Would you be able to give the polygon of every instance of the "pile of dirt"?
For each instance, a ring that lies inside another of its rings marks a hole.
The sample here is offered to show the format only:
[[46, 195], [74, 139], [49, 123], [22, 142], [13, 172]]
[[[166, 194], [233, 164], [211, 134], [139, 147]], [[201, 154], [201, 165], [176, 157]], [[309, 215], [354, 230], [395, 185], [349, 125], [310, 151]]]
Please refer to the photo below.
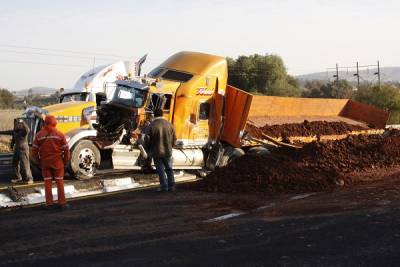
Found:
[[260, 128], [264, 134], [274, 137], [306, 136], [327, 135], [332, 135], [345, 134], [354, 131], [366, 130], [368, 129], [359, 125], [354, 125], [343, 122], [335, 121], [336, 122], [320, 121], [314, 121], [310, 122], [306, 120], [302, 123], [294, 123], [275, 125], [266, 125]]
[[391, 131], [381, 135], [368, 135], [351, 136], [345, 139], [323, 143], [315, 142], [307, 144], [301, 149], [296, 150], [285, 148], [280, 148], [268, 155], [246, 155], [237, 159], [227, 166], [216, 170], [197, 185], [200, 189], [209, 191], [232, 192], [307, 192], [331, 190], [340, 185], [349, 185], [359, 182], [352, 177], [350, 173], [382, 168], [399, 165], [400, 159], [400, 131]]

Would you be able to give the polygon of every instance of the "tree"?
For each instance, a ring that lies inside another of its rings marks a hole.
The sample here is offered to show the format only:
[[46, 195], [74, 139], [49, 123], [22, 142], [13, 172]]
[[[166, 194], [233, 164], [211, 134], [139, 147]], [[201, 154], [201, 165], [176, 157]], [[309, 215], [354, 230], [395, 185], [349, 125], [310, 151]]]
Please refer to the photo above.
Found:
[[325, 84], [323, 81], [317, 80], [313, 80], [311, 81], [306, 81], [305, 85], [304, 86], [305, 90], [302, 92], [302, 96], [304, 97], [315, 98], [321, 98], [322, 96], [321, 87]]
[[288, 75], [282, 59], [278, 56], [274, 55], [261, 55], [256, 54], [248, 56], [239, 56], [236, 60], [228, 57], [228, 70], [229, 74], [228, 83], [249, 92], [269, 95], [288, 96], [296, 96], [300, 95], [300, 92], [297, 80], [295, 78]]
[[13, 94], [6, 89], [0, 89], [0, 109], [4, 109], [13, 108], [14, 98]]
[[337, 99], [346, 98], [351, 98], [353, 94], [353, 87], [345, 80], [339, 80], [339, 82], [330, 83], [332, 82], [324, 83], [318, 80], [314, 80], [312, 81], [307, 81], [305, 85], [306, 91], [304, 91], [302, 95], [305, 97], [316, 98], [339, 98]]

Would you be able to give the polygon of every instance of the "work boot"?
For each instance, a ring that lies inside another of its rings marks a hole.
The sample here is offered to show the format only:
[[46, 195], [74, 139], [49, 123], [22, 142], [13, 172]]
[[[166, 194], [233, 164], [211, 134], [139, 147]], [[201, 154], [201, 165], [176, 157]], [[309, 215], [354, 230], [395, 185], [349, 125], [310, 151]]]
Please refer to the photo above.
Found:
[[168, 188], [168, 192], [172, 192], [172, 193], [176, 192], [176, 187], [175, 186], [173, 187]]
[[164, 188], [159, 188], [155, 191], [158, 193], [163, 193], [168, 192], [168, 190]]
[[70, 208], [70, 204], [66, 203], [64, 204], [59, 204], [57, 205], [57, 209], [61, 210], [65, 210]]
[[21, 179], [13, 179], [12, 178], [11, 183], [20, 183], [24, 181]]
[[55, 209], [55, 205], [50, 205], [42, 204], [41, 207], [41, 209], [48, 211], [53, 210]]

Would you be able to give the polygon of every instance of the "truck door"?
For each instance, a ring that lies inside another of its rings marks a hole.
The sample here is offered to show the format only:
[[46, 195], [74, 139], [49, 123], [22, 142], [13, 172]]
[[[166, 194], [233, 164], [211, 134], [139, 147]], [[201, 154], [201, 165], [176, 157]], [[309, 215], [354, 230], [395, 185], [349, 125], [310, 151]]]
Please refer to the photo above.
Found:
[[203, 145], [207, 143], [208, 142], [209, 134], [209, 122], [211, 106], [211, 102], [210, 101], [202, 100], [204, 101], [199, 100], [197, 104], [197, 109], [196, 116], [195, 118], [191, 118], [191, 121], [195, 126], [192, 133], [193, 143], [197, 145]]
[[199, 84], [196, 91], [196, 97], [193, 101], [193, 111], [194, 111], [191, 115], [190, 121], [194, 126], [191, 134], [192, 142], [197, 145], [205, 145], [211, 138], [212, 140], [214, 135], [215, 122], [213, 116], [214, 97], [218, 89], [218, 81], [217, 77], [213, 76], [207, 76], [204, 80], [204, 84]]

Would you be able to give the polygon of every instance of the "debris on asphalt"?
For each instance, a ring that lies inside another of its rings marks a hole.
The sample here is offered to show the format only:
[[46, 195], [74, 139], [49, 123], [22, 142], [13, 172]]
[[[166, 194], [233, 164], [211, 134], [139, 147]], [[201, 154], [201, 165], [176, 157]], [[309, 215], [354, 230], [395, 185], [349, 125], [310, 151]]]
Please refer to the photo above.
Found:
[[300, 149], [278, 148], [269, 155], [254, 155], [248, 154], [238, 158], [225, 167], [218, 168], [204, 179], [196, 184], [194, 188], [214, 192], [246, 193], [257, 192], [291, 192], [302, 193], [332, 190], [338, 187], [347, 186], [357, 183], [357, 179], [347, 174], [371, 170], [379, 170], [398, 165], [400, 161], [400, 131], [394, 130], [387, 132], [383, 135], [364, 135], [350, 136], [341, 140], [323, 142], [313, 142], [305, 145]]

